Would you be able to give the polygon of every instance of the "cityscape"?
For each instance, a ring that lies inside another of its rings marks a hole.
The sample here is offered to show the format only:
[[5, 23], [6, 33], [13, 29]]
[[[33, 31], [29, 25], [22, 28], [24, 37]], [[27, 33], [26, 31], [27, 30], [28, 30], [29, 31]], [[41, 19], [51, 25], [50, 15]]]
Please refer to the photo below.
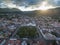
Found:
[[[17, 8], [12, 7], [14, 8], [12, 8], [10, 7], [11, 8], [7, 7], [9, 8], [1, 8], [2, 6], [1, 4], [0, 7], [1, 5], [0, 10], [0, 45], [60, 45], [60, 7], [59, 6], [57, 7], [50, 6], [46, 1], [50, 1], [48, 0], [44, 0], [41, 5], [37, 10], [37, 8], [33, 9], [34, 8], [30, 9], [31, 8], [24, 9], [23, 7], [24, 10], [21, 9], [21, 10]], [[8, 2], [10, 1], [5, 1]]]

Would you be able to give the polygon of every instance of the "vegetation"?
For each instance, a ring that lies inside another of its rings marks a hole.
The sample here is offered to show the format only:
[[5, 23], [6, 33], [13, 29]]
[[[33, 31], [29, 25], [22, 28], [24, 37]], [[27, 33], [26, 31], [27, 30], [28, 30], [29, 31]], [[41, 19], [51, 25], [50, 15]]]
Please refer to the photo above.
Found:
[[31, 27], [27, 26], [29, 27], [25, 26], [18, 29], [20, 30], [17, 32], [17, 36], [18, 34], [20, 38], [33, 38], [37, 35], [37, 31], [36, 27]]

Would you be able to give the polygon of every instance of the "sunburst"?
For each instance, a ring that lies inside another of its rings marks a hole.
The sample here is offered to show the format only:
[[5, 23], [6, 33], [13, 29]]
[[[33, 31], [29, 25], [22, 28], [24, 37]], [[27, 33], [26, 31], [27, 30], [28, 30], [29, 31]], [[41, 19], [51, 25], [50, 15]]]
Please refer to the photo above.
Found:
[[38, 8], [41, 10], [47, 10], [53, 8], [53, 6], [48, 4], [45, 0], [44, 2], [42, 2], [40, 7]]

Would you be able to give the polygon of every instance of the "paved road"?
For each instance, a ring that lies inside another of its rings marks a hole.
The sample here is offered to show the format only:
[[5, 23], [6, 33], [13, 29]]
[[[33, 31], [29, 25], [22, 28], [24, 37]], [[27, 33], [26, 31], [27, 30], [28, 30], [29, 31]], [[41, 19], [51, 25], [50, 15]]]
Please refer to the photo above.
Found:
[[11, 38], [13, 38], [16, 34], [20, 27], [20, 25], [12, 35]]
[[18, 27], [14, 33], [13, 32], [12, 36], [7, 39], [5, 40], [7, 41], [2, 45], [6, 45], [6, 42], [8, 42], [9, 39], [14, 37], [19, 29], [20, 27], [19, 25]]

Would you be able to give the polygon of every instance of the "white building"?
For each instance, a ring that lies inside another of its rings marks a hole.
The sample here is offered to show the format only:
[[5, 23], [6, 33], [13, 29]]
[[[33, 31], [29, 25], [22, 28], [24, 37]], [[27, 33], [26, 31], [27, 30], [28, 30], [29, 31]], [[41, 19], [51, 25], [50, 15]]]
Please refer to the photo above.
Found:
[[24, 41], [20, 44], [23, 45], [27, 45], [26, 41]]

